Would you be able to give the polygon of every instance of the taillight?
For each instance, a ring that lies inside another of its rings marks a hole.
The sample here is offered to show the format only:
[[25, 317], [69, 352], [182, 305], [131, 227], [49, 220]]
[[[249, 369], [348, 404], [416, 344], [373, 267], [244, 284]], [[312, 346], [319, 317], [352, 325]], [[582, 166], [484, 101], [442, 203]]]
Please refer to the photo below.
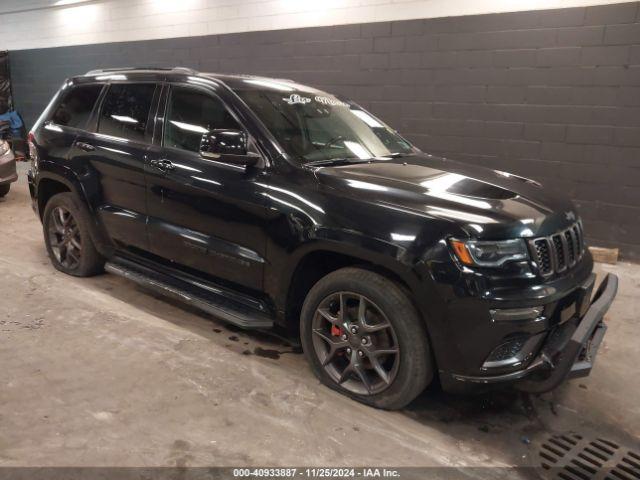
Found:
[[29, 152], [29, 157], [31, 161], [33, 166], [37, 166], [38, 156], [38, 152], [35, 143], [35, 136], [33, 132], [29, 132], [27, 137], [27, 141]]

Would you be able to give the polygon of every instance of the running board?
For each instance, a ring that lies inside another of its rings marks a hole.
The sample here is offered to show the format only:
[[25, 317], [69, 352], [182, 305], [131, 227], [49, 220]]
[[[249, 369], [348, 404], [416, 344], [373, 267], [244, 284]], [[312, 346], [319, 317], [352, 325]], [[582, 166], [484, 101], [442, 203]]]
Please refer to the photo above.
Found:
[[198, 309], [244, 329], [268, 329], [273, 327], [274, 321], [266, 314], [231, 301], [223, 295], [212, 292], [198, 291], [192, 286], [183, 281], [175, 279], [144, 266], [129, 261], [117, 262], [107, 262], [104, 268], [108, 272], [125, 278], [168, 297], [185, 302]]

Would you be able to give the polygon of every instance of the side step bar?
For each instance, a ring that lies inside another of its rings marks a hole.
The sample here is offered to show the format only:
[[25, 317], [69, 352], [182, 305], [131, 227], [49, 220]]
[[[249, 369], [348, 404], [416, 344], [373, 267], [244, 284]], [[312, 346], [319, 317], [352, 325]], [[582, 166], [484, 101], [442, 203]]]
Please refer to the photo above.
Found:
[[116, 261], [105, 264], [105, 271], [125, 278], [168, 297], [183, 301], [196, 308], [244, 329], [267, 329], [272, 328], [274, 324], [273, 319], [261, 312], [232, 301], [223, 295], [208, 291], [199, 291], [191, 285], [183, 281], [175, 279], [141, 265], [137, 265], [133, 262], [127, 261], [120, 262]]

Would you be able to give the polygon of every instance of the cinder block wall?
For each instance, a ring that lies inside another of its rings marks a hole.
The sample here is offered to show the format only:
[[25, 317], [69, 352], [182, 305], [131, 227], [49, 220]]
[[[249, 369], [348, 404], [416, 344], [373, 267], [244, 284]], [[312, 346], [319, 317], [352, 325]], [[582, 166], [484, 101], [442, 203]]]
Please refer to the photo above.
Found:
[[27, 122], [32, 123], [64, 78], [98, 67], [137, 65], [182, 65], [209, 71], [250, 73], [289, 78], [351, 97], [373, 111], [424, 150], [534, 178], [550, 188], [567, 193], [579, 206], [591, 245], [620, 247], [625, 258], [640, 260], [640, 3], [634, 2], [604, 6], [295, 29], [14, 51], [11, 57], [15, 99]]

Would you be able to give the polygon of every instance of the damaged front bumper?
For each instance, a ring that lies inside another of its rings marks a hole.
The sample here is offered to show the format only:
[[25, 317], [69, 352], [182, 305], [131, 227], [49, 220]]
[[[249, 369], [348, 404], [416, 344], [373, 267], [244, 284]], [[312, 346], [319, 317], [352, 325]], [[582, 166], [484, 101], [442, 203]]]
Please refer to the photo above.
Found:
[[590, 373], [598, 350], [607, 328], [602, 320], [617, 294], [618, 278], [613, 274], [607, 274], [590, 302], [596, 276], [592, 274], [586, 282], [581, 286], [576, 304], [576, 315], [555, 328], [549, 335], [537, 355], [526, 368], [505, 374], [490, 376], [473, 376], [453, 375], [454, 379], [463, 382], [486, 384], [513, 383], [516, 388], [529, 392], [540, 393], [552, 390], [567, 379], [586, 376]]

